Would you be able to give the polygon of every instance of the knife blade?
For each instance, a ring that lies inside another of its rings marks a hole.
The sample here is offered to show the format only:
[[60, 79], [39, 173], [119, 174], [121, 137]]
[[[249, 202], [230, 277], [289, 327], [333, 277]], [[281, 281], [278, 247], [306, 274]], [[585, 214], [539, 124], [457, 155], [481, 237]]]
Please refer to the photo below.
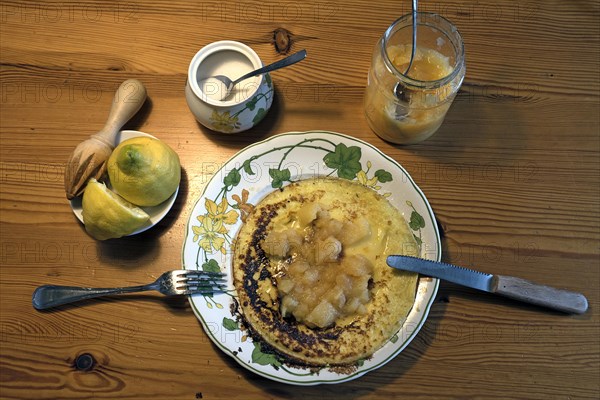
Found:
[[501, 295], [517, 300], [569, 313], [581, 314], [586, 312], [589, 303], [583, 294], [534, 283], [518, 277], [490, 274], [441, 262], [433, 261], [410, 256], [392, 255], [387, 257], [387, 264], [391, 267], [402, 270], [410, 271], [445, 280], [461, 285], [484, 291]]

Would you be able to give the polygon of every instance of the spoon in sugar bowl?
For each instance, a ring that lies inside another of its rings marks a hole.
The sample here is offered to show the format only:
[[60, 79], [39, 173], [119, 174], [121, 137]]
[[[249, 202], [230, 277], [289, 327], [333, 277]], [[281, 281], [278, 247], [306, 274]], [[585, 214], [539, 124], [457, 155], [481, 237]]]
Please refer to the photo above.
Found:
[[232, 81], [229, 77], [222, 75], [217, 75], [206, 79], [201, 82], [201, 86], [206, 87], [213, 86], [221, 86], [221, 90], [214, 93], [214, 99], [220, 101], [225, 100], [231, 93], [234, 87], [241, 82], [252, 77], [289, 66], [303, 60], [307, 55], [306, 50], [302, 50], [276, 62], [250, 72]]

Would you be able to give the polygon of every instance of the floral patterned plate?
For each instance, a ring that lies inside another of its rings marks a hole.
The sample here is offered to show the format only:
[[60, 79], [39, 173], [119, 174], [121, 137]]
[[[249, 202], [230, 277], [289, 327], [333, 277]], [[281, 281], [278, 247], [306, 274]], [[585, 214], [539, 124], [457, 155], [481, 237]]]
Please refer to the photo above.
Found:
[[403, 350], [416, 335], [425, 320], [438, 288], [439, 280], [420, 278], [415, 303], [402, 328], [380, 349], [369, 358], [361, 361], [355, 371], [347, 373], [336, 372], [326, 368], [317, 371], [290, 367], [273, 355], [263, 352], [259, 342], [254, 343], [240, 327], [235, 317], [236, 295], [231, 275], [232, 243], [241, 225], [252, 208], [267, 194], [293, 181], [321, 176], [332, 176], [357, 181], [379, 192], [403, 213], [421, 247], [421, 257], [435, 260], [441, 260], [441, 244], [433, 212], [424, 195], [401, 165], [366, 142], [338, 133], [318, 131], [281, 134], [245, 148], [224, 164], [208, 183], [193, 209], [187, 226], [182, 254], [183, 268], [210, 271], [224, 271], [228, 277], [228, 291], [211, 296], [194, 295], [189, 298], [192, 308], [210, 339], [224, 352], [235, 359], [242, 366], [264, 377], [281, 382], [300, 385], [313, 385], [325, 383], [338, 383], [354, 379], [385, 364]]

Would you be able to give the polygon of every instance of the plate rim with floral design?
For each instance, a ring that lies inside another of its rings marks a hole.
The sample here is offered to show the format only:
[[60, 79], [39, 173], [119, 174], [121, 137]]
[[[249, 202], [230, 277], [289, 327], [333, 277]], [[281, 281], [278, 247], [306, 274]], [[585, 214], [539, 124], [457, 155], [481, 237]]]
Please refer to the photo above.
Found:
[[271, 380], [298, 385], [334, 384], [352, 380], [382, 366], [401, 352], [414, 338], [425, 321], [438, 289], [440, 280], [420, 277], [417, 288], [415, 303], [401, 329], [382, 347], [369, 358], [360, 361], [354, 370], [346, 372], [326, 368], [308, 370], [287, 365], [275, 355], [262, 351], [260, 342], [253, 343], [236, 318], [238, 310], [231, 269], [232, 243], [245, 217], [256, 203], [272, 191], [294, 181], [320, 176], [336, 176], [343, 179], [355, 180], [379, 192], [398, 208], [407, 221], [421, 249], [421, 257], [437, 261], [441, 260], [441, 240], [433, 212], [425, 196], [404, 168], [397, 162], [367, 142], [344, 134], [327, 131], [307, 131], [282, 133], [245, 147], [223, 164], [207, 183], [193, 207], [187, 223], [182, 253], [182, 264], [184, 269], [226, 272], [228, 282], [226, 291], [209, 296], [197, 295], [189, 296], [190, 307], [201, 323], [207, 335], [217, 347], [247, 369]]

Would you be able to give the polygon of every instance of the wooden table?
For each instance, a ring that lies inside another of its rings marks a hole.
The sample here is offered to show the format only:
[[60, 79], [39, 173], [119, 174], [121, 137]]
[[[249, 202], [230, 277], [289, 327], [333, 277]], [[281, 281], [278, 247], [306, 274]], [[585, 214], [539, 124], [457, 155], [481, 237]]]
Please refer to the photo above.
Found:
[[[421, 10], [441, 13], [456, 24], [464, 37], [467, 65], [466, 80], [439, 133], [422, 144], [402, 148], [382, 141], [367, 127], [362, 101], [373, 46], [390, 23], [410, 9], [409, 1], [207, 2], [51, 2], [14, 0], [0, 2], [1, 86], [1, 199], [1, 339], [0, 399], [106, 399], [411, 398], [599, 398], [600, 392], [599, 89], [599, 2], [531, 1], [478, 1], [420, 2]], [[513, 275], [585, 293], [591, 307], [585, 315], [569, 316], [506, 300], [443, 282], [428, 319], [415, 340], [389, 364], [359, 379], [339, 385], [296, 387], [266, 380], [242, 368], [209, 341], [185, 299], [139, 294], [130, 299], [109, 298], [49, 312], [34, 311], [30, 301], [34, 288], [45, 283], [98, 286], [145, 283], [163, 271], [179, 267], [185, 228], [192, 206], [215, 169], [243, 147], [280, 132], [316, 129], [342, 132], [371, 143], [403, 165], [428, 197], [442, 230], [443, 260], [499, 274]], [[116, 87], [131, 76], [146, 84], [150, 100], [127, 127], [153, 134], [173, 147], [180, 155], [185, 176], [174, 208], [156, 228], [136, 236], [103, 242], [93, 241], [73, 215], [63, 192], [63, 170], [74, 146], [103, 126]], [[282, 58], [272, 41], [276, 29], [289, 33], [292, 51], [306, 48], [310, 57], [299, 65], [272, 74], [277, 90], [274, 104], [265, 121], [250, 131], [232, 136], [212, 133], [197, 124], [187, 107], [183, 92], [189, 60], [204, 44], [223, 39], [239, 40], [253, 47], [266, 64]], [[81, 355], [90, 354], [95, 363], [89, 370], [76, 362]]]

